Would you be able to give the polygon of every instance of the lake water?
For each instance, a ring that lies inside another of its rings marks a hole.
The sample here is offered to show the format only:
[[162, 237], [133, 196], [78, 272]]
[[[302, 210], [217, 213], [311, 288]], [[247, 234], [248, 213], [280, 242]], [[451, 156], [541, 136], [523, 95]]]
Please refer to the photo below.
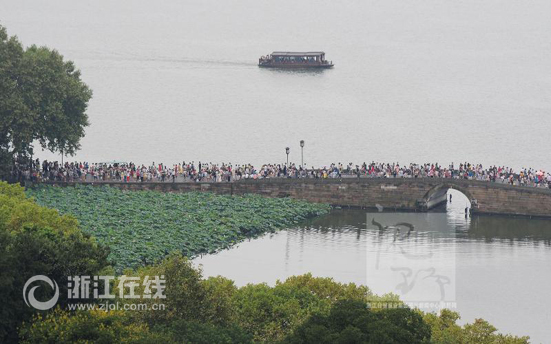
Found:
[[[367, 213], [361, 210], [335, 210], [330, 214], [302, 225], [242, 243], [232, 249], [195, 259], [195, 264], [202, 264], [205, 276], [221, 275], [234, 280], [237, 285], [266, 282], [271, 285], [290, 276], [311, 272], [314, 276], [331, 277], [340, 282], [352, 282], [369, 286], [376, 294], [395, 293], [411, 304], [433, 311], [435, 306], [444, 305], [460, 312], [463, 322], [471, 322], [480, 317], [486, 319], [501, 331], [521, 335], [530, 335], [533, 343], [548, 342], [551, 335], [549, 325], [551, 318], [549, 286], [551, 282], [551, 221], [520, 218], [484, 216], [465, 218], [464, 209], [467, 199], [454, 189], [452, 203], [447, 205], [447, 212], [415, 213]], [[398, 234], [392, 229], [381, 231], [371, 222], [375, 220], [385, 226], [405, 222], [414, 224], [414, 232], [403, 226]]]
[[[76, 159], [94, 161], [121, 160], [145, 163], [158, 162], [205, 161], [243, 163], [285, 162], [285, 146], [291, 147], [290, 161], [300, 162], [299, 140], [306, 140], [305, 163], [317, 166], [333, 162], [396, 161], [401, 163], [435, 161], [445, 164], [463, 161], [551, 170], [551, 163], [545, 151], [551, 144], [548, 129], [551, 125], [551, 2], [547, 0], [520, 1], [484, 0], [424, 0], [412, 2], [393, 0], [306, 1], [204, 0], [98, 0], [60, 1], [1, 0], [0, 23], [26, 45], [35, 44], [56, 48], [82, 70], [82, 77], [95, 92], [89, 108], [90, 125]], [[275, 50], [324, 50], [337, 67], [323, 72], [292, 72], [258, 69], [257, 58]]]

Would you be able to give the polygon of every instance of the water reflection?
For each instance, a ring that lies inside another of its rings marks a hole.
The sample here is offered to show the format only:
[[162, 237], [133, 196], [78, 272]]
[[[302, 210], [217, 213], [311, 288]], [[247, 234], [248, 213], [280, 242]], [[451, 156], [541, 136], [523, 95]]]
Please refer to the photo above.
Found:
[[551, 246], [551, 221], [544, 219], [536, 219], [497, 217], [480, 216], [472, 219], [472, 221], [468, 231], [458, 231], [458, 238], [465, 238], [470, 239], [483, 240], [489, 243], [499, 240], [514, 245], [514, 244], [531, 242], [535, 244], [542, 244], [547, 246]]
[[[368, 262], [370, 250], [380, 249], [381, 245], [391, 245], [378, 253], [377, 259], [380, 260], [381, 254], [390, 256], [429, 249], [443, 261], [449, 261], [456, 253], [459, 260], [464, 259], [473, 247], [483, 248], [488, 254], [501, 255], [502, 260], [514, 259], [514, 254], [501, 249], [503, 245], [522, 247], [527, 245], [547, 247], [545, 253], [551, 260], [551, 221], [542, 219], [484, 216], [464, 217], [464, 207], [454, 211], [449, 204], [447, 212], [418, 213], [370, 212], [363, 210], [333, 210], [330, 214], [305, 222], [300, 226], [271, 234], [239, 244], [231, 249], [197, 259], [196, 262], [203, 264], [206, 275], [222, 275], [232, 278], [240, 285], [252, 282], [256, 283], [265, 282], [272, 284], [278, 279], [283, 279], [291, 275], [311, 272], [320, 276], [329, 276], [341, 281], [368, 284], [373, 288], [373, 280], [368, 280], [370, 269]], [[415, 228], [412, 232], [403, 227], [398, 232], [392, 227], [382, 232], [373, 222], [374, 220], [385, 226], [390, 226], [405, 222], [413, 224]], [[387, 292], [393, 292], [394, 287], [388, 284], [380, 286]], [[470, 254], [479, 259], [476, 252]], [[531, 255], [529, 250], [524, 254]]]

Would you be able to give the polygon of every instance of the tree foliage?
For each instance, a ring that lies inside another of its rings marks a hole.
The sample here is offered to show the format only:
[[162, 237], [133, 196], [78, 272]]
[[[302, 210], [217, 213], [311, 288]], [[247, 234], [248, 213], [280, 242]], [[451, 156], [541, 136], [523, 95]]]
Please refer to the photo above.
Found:
[[413, 343], [430, 343], [431, 329], [423, 320], [420, 314], [407, 308], [387, 309], [374, 311], [368, 308], [366, 302], [355, 300], [338, 300], [327, 315], [321, 315], [315, 314], [299, 327], [282, 342], [293, 344], [314, 343], [326, 344], [339, 343]]
[[[440, 315], [413, 310], [405, 307], [393, 309], [372, 309], [367, 305], [375, 297], [367, 287], [350, 284], [341, 284], [329, 278], [317, 278], [307, 275], [292, 277], [271, 287], [265, 284], [249, 285], [237, 289], [232, 281], [222, 277], [203, 279], [201, 270], [194, 267], [188, 259], [178, 254], [173, 254], [158, 264], [125, 273], [134, 275], [166, 275], [166, 299], [116, 299], [122, 303], [165, 303], [166, 311], [137, 311], [115, 312], [112, 316], [93, 311], [72, 313], [65, 311], [58, 311], [45, 317], [40, 315], [20, 329], [21, 338], [27, 343], [52, 342], [50, 338], [70, 338], [75, 342], [111, 340], [112, 342], [149, 343], [153, 339], [167, 343], [329, 343], [484, 343], [519, 344], [528, 342], [527, 336], [522, 338], [498, 334], [493, 326], [483, 320], [479, 320], [461, 327], [456, 323], [459, 318], [457, 313], [445, 309]], [[396, 302], [395, 296], [389, 295], [376, 300]], [[137, 295], [143, 291], [137, 288]]]
[[[98, 245], [94, 239], [80, 231], [76, 220], [70, 216], [60, 216], [57, 211], [38, 206], [32, 199], [26, 198], [22, 188], [17, 185], [10, 185], [5, 182], [0, 182], [0, 269], [2, 273], [0, 279], [0, 301], [2, 305], [0, 313], [0, 342], [13, 342], [17, 336], [16, 328], [24, 321], [29, 319], [36, 311], [25, 304], [22, 296], [23, 286], [30, 277], [37, 275], [46, 275], [57, 281], [60, 288], [60, 305], [65, 305], [67, 301], [67, 293], [66, 284], [67, 276], [94, 275], [108, 266], [107, 260], [108, 250]], [[38, 299], [49, 299], [51, 291], [45, 288], [38, 288], [36, 294]]]
[[103, 343], [108, 344], [112, 343], [145, 344], [170, 343], [170, 339], [162, 333], [152, 333], [145, 324], [135, 323], [121, 311], [113, 311], [107, 312], [99, 310], [79, 311], [72, 314], [58, 309], [47, 314], [37, 314], [34, 318], [32, 323], [24, 325], [20, 332], [20, 343], [70, 344], [75, 343]]
[[55, 50], [33, 45], [25, 49], [15, 36], [9, 37], [5, 28], [0, 25], [0, 166], [5, 174], [11, 163], [18, 159], [30, 156], [33, 152], [33, 143], [37, 142], [42, 148], [71, 155], [80, 147], [79, 141], [84, 135], [84, 129], [88, 124], [86, 109], [93, 92], [81, 80], [80, 73], [72, 61], [64, 61], [63, 56]]
[[[234, 317], [243, 328], [254, 336], [254, 341], [265, 342], [275, 342], [283, 340], [287, 334], [299, 326], [311, 316], [315, 314], [328, 314], [332, 306], [340, 300], [352, 300], [364, 302], [375, 299], [384, 299], [376, 297], [366, 286], [358, 286], [353, 283], [345, 284], [339, 283], [330, 278], [321, 278], [313, 277], [310, 273], [300, 276], [293, 276], [284, 281], [278, 281], [275, 287], [271, 287], [265, 284], [247, 285], [237, 290], [233, 297], [235, 313]], [[394, 296], [387, 296], [385, 300], [390, 301], [394, 300]]]
[[511, 335], [505, 335], [498, 333], [495, 327], [483, 319], [477, 319], [471, 324], [467, 324], [462, 327], [456, 323], [460, 318], [459, 314], [450, 310], [444, 309], [437, 315], [433, 313], [424, 313], [424, 321], [429, 324], [432, 330], [432, 343], [439, 344], [529, 344], [529, 336], [518, 337]]

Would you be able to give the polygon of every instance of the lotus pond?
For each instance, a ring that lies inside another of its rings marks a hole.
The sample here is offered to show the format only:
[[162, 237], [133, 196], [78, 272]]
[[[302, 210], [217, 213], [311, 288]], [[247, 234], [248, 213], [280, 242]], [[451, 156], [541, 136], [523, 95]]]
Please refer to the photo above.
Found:
[[155, 191], [124, 191], [110, 186], [90, 186], [60, 187], [45, 185], [40, 185], [34, 188], [27, 190], [27, 194], [35, 198], [38, 204], [56, 209], [63, 214], [71, 214], [79, 220], [82, 230], [97, 238], [99, 242], [111, 248], [110, 259], [116, 270], [120, 272], [125, 268], [131, 268], [156, 262], [173, 251], [179, 251], [189, 257], [215, 252], [229, 247], [243, 240], [297, 224], [306, 219], [327, 213], [330, 209], [328, 205], [311, 203], [285, 198], [266, 198], [256, 195], [234, 196], [218, 195], [206, 192], [178, 193], [163, 193]]

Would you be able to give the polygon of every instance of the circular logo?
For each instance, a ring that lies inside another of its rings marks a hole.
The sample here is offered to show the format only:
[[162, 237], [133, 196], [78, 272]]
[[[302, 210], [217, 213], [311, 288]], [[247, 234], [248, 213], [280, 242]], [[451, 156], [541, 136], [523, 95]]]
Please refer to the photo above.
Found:
[[[59, 288], [56, 282], [46, 276], [42, 275], [37, 275], [30, 278], [25, 284], [23, 290], [23, 295], [25, 303], [30, 307], [33, 307], [38, 310], [47, 310], [53, 307], [57, 303], [59, 296]], [[55, 292], [53, 297], [48, 301], [43, 302], [36, 300], [34, 295], [35, 289], [39, 288], [39, 286], [35, 286], [30, 289], [27, 294], [27, 289], [31, 283], [36, 281], [42, 281], [47, 283]], [[28, 294], [28, 299], [26, 298]]]

